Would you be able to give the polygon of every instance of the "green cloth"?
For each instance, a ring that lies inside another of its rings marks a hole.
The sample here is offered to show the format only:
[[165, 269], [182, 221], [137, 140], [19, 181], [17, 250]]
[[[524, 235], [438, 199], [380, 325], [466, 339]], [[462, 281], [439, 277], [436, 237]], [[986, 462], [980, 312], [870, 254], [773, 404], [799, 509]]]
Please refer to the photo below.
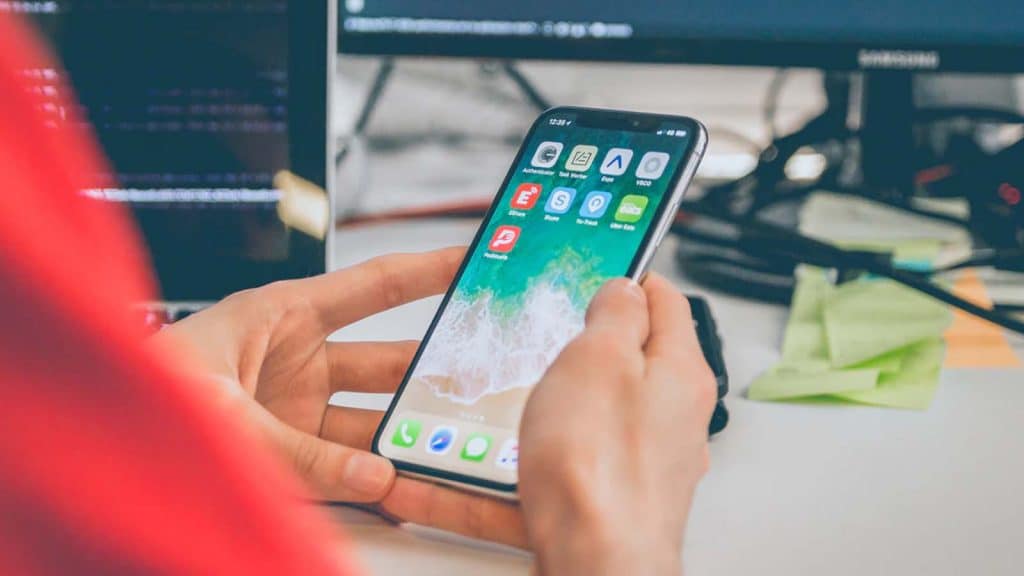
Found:
[[755, 400], [782, 400], [857, 403], [921, 410], [928, 409], [937, 387], [944, 351], [941, 336], [953, 317], [947, 307], [894, 282], [881, 279], [862, 279], [836, 287], [830, 284], [824, 270], [804, 268], [799, 271], [790, 319], [786, 329], [781, 363], [754, 381], [747, 396]]

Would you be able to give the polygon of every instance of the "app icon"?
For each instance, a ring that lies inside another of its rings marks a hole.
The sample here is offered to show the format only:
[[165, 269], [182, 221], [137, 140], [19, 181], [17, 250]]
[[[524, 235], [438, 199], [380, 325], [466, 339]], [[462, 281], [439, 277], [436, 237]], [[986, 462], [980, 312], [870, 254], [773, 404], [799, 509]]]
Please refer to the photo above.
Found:
[[511, 470], [516, 470], [518, 463], [518, 443], [517, 439], [513, 438], [505, 441], [502, 446], [495, 461], [495, 463], [498, 467]]
[[491, 437], [481, 433], [476, 433], [469, 436], [464, 446], [460, 456], [464, 460], [478, 462], [482, 461], [486, 456], [490, 448], [491, 442]]
[[407, 419], [400, 422], [392, 437], [392, 444], [396, 446], [407, 448], [412, 447], [416, 442], [420, 434], [421, 428], [421, 422], [411, 419]]
[[525, 210], [529, 210], [533, 208], [541, 194], [543, 189], [541, 185], [533, 183], [524, 183], [519, 186], [513, 196], [511, 203], [512, 209]]
[[560, 187], [554, 189], [549, 197], [545, 207], [545, 212], [553, 214], [564, 214], [569, 211], [576, 196], [576, 190], [572, 188]]
[[662, 152], [648, 152], [642, 158], [636, 172], [636, 178], [654, 180], [660, 178], [663, 174], [668, 164], [670, 158], [669, 154]]
[[600, 173], [605, 175], [616, 176], [624, 174], [632, 160], [633, 156], [633, 150], [622, 148], [612, 148], [606, 155], [600, 169]]
[[599, 219], [605, 214], [612, 199], [612, 193], [601, 191], [592, 191], [586, 196], [580, 209], [580, 216], [584, 218]]
[[427, 452], [431, 454], [444, 455], [451, 449], [457, 435], [457, 428], [450, 426], [436, 426], [432, 432], [425, 447]]
[[585, 145], [578, 145], [573, 148], [565, 165], [565, 169], [570, 171], [581, 172], [589, 170], [597, 155], [599, 149], [595, 146]]
[[647, 207], [649, 200], [646, 196], [636, 195], [626, 195], [622, 200], [615, 214], [614, 219], [619, 222], [632, 223], [638, 222], [642, 217]]
[[518, 226], [500, 226], [496, 231], [489, 244], [489, 249], [494, 252], [505, 253], [511, 252], [518, 241], [521, 231]]
[[531, 162], [532, 166], [540, 168], [551, 168], [556, 164], [564, 146], [562, 143], [554, 142], [543, 142], [537, 149]]

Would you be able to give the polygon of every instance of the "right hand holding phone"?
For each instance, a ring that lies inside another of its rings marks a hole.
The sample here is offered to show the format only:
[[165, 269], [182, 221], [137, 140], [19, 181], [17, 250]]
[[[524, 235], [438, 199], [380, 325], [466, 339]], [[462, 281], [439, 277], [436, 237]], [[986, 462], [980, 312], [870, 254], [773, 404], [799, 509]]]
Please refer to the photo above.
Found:
[[534, 390], [522, 420], [519, 493], [528, 537], [542, 574], [680, 574], [682, 539], [694, 491], [709, 464], [707, 430], [717, 397], [715, 380], [705, 361], [695, 333], [687, 301], [668, 281], [652, 272], [642, 286], [628, 280], [614, 280], [604, 287], [590, 306], [584, 332], [567, 346]]
[[520, 436], [519, 490], [521, 506], [399, 476], [381, 508], [399, 519], [535, 550], [539, 574], [679, 574], [682, 539], [694, 491], [709, 464], [707, 430], [717, 397], [716, 384], [699, 345], [686, 299], [665, 279], [652, 272], [641, 287], [627, 279], [613, 281], [603, 288], [590, 306], [585, 330], [567, 346], [537, 385], [525, 409]]

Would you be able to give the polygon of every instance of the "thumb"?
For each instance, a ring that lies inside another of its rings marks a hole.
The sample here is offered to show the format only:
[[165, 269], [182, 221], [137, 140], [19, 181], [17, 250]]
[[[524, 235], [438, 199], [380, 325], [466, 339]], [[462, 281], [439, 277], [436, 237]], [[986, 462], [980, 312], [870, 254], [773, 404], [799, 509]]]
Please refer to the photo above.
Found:
[[395, 478], [394, 466], [386, 459], [368, 452], [333, 443], [311, 435], [296, 431], [298, 438], [295, 442], [296, 448], [292, 451], [296, 471], [324, 498], [331, 501], [370, 503], [380, 501], [389, 493]]
[[596, 332], [608, 330], [616, 334], [619, 339], [631, 349], [641, 350], [646, 341], [650, 330], [647, 299], [643, 289], [635, 282], [626, 278], [618, 278], [607, 282], [595, 296], [591, 302], [586, 315], [586, 328], [588, 332]]
[[328, 501], [363, 503], [378, 502], [386, 496], [394, 483], [395, 473], [393, 465], [386, 459], [365, 451], [327, 441], [284, 424], [258, 404], [252, 403], [251, 407], [260, 414], [254, 416], [262, 421], [257, 427], [291, 464], [296, 472], [316, 494]]

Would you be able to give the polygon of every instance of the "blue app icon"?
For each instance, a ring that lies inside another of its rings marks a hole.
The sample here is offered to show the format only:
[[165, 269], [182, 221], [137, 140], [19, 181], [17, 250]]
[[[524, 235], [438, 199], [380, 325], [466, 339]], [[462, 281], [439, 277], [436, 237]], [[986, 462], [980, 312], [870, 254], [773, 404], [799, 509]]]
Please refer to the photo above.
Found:
[[559, 187], [554, 189], [549, 197], [545, 206], [545, 212], [552, 214], [564, 214], [569, 211], [575, 198], [577, 192], [574, 188]]
[[592, 191], [586, 196], [580, 209], [580, 216], [584, 218], [597, 219], [601, 218], [607, 210], [611, 202], [612, 194], [604, 191]]
[[427, 453], [441, 455], [445, 454], [451, 449], [457, 435], [457, 429], [451, 426], [436, 426], [429, 437], [425, 446]]

